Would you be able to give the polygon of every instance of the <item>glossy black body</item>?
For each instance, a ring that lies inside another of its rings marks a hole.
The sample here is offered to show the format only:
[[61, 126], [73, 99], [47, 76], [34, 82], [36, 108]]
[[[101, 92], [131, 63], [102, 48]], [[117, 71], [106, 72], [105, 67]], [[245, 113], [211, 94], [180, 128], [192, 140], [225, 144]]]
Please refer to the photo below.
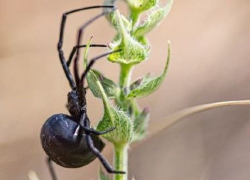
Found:
[[[84, 166], [88, 164], [94, 160], [97, 156], [89, 148], [86, 141], [86, 135], [83, 129], [79, 125], [76, 119], [70, 116], [63, 114], [55, 114], [48, 119], [44, 124], [41, 131], [41, 140], [43, 148], [47, 155], [55, 162], [59, 165], [68, 168], [76, 168]], [[104, 144], [100, 138], [97, 135], [91, 134], [92, 139], [95, 147], [100, 151], [104, 148]]]

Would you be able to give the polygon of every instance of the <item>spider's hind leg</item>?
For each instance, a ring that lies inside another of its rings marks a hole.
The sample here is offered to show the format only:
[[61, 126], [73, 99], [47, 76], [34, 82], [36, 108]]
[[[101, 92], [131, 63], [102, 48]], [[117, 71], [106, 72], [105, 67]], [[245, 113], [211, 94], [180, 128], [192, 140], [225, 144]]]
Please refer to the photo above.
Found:
[[79, 124], [84, 131], [90, 134], [101, 135], [108, 133], [114, 130], [116, 128], [114, 127], [113, 127], [104, 131], [98, 131], [92, 128], [91, 128], [89, 119], [88, 118], [86, 114], [87, 113], [83, 113], [80, 118], [80, 120]]
[[104, 167], [107, 171], [107, 172], [117, 174], [124, 174], [127, 172], [122, 171], [118, 171], [114, 170], [104, 157], [102, 155], [98, 149], [96, 148], [95, 147], [93, 143], [93, 141], [89, 133], [86, 133], [86, 141], [88, 146], [92, 151], [99, 159], [100, 160]]
[[107, 133], [115, 129], [116, 128], [112, 128], [106, 131], [101, 132], [97, 131], [94, 130], [90, 128], [90, 122], [88, 118], [84, 112], [81, 116], [80, 121], [80, 123], [81, 127], [85, 130], [86, 136], [86, 140], [87, 144], [90, 149], [99, 159], [107, 171], [107, 172], [112, 173], [121, 174], [125, 174], [125, 172], [121, 171], [117, 171], [112, 168], [112, 167], [102, 155], [100, 151], [95, 147], [93, 141], [91, 137], [91, 133], [95, 134], [97, 133], [98, 135]]
[[98, 131], [92, 128], [84, 127], [86, 126], [81, 126], [82, 128], [85, 132], [89, 132], [90, 134], [101, 135], [106, 134], [114, 130], [116, 128], [114, 127], [113, 127], [104, 131]]
[[57, 180], [57, 177], [53, 166], [52, 161], [48, 156], [47, 159], [46, 158], [47, 162], [47, 163], [52, 179], [53, 180]]

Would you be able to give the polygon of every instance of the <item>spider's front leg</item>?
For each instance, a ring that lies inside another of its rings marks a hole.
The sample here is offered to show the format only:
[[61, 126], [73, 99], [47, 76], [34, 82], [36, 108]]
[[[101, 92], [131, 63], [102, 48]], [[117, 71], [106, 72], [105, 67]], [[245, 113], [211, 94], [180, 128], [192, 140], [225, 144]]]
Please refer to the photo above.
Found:
[[[92, 6], [90, 7], [86, 7], [77, 9], [70, 11], [67, 12], [62, 15], [62, 17], [60, 29], [59, 41], [57, 47], [61, 64], [62, 64], [63, 69], [67, 78], [72, 89], [76, 89], [76, 83], [75, 83], [72, 75], [67, 64], [62, 47], [63, 47], [64, 32], [65, 28], [66, 20], [68, 15], [77, 12], [91, 9], [102, 8], [115, 8], [112, 6]], [[80, 44], [77, 45], [80, 46]]]
[[[73, 47], [72, 51], [71, 52], [67, 62], [67, 66], [69, 67], [72, 61], [74, 55], [76, 51], [80, 48], [84, 48], [88, 45], [85, 44], [83, 45]], [[103, 44], [90, 44], [90, 47], [107, 47], [107, 45]]]

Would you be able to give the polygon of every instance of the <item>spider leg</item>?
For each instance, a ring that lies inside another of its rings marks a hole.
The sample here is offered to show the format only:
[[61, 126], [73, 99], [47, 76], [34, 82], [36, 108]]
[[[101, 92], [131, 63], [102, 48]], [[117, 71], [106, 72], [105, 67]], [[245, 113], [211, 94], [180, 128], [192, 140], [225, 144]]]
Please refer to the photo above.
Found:
[[86, 86], [85, 88], [86, 92], [89, 88], [89, 86]]
[[57, 180], [57, 177], [55, 171], [53, 167], [52, 161], [48, 156], [47, 158], [47, 163], [52, 179], [53, 180]]
[[84, 80], [87, 74], [96, 61], [103, 57], [107, 56], [107, 55], [111, 54], [122, 51], [120, 50], [116, 50], [114, 51], [108, 52], [100, 55], [91, 59], [86, 68], [84, 72], [81, 77], [81, 81], [80, 82], [83, 87], [84, 84]]
[[[87, 131], [85, 131], [86, 135], [86, 140], [87, 144], [90, 149], [99, 159], [107, 171], [107, 172], [112, 173], [121, 174], [125, 174], [125, 172], [121, 171], [115, 171], [112, 167], [102, 155], [99, 150], [95, 147], [92, 139], [89, 130], [92, 131], [92, 129], [90, 127], [90, 123], [88, 118], [86, 114], [86, 113], [83, 112], [80, 118], [80, 124], [83, 129], [87, 129]], [[109, 131], [114, 130], [114, 127], [113, 129], [109, 129]]]
[[[79, 45], [81, 46], [77, 46], [73, 47], [73, 48], [70, 54], [69, 58], [67, 62], [67, 66], [70, 66], [71, 63], [74, 55], [77, 49], [79, 48], [83, 48], [87, 46], [88, 45]], [[107, 45], [103, 44], [90, 44], [90, 47], [107, 47]]]
[[94, 129], [90, 127], [90, 122], [86, 114], [87, 113], [82, 113], [82, 115], [81, 115], [79, 124], [84, 131], [90, 133], [90, 134], [101, 135], [105, 134], [114, 130], [116, 128], [114, 127], [113, 127], [104, 131], [97, 131]]
[[107, 171], [107, 172], [111, 173], [120, 174], [125, 174], [125, 172], [123, 171], [118, 171], [114, 170], [104, 157], [102, 155], [98, 149], [94, 147], [93, 141], [89, 133], [86, 133], [86, 141], [88, 146], [92, 151], [99, 159], [103, 165], [104, 167]]
[[[107, 12], [103, 12], [100, 14], [94, 17], [81, 26], [78, 31], [77, 42], [77, 43], [76, 47], [80, 46], [82, 37], [83, 35], [83, 33], [86, 27], [93, 22], [99, 18], [109, 13], [108, 10]], [[82, 88], [82, 84], [80, 84], [80, 80], [78, 66], [79, 56], [80, 52], [79, 54], [79, 47], [76, 51], [76, 55], [74, 61], [74, 73], [75, 79], [77, 86], [78, 87]], [[112, 6], [108, 6], [111, 8], [114, 10], [114, 7]]]
[[90, 6], [92, 7], [88, 7], [77, 9], [70, 11], [67, 12], [62, 15], [62, 17], [60, 29], [60, 33], [58, 45], [57, 47], [59, 55], [60, 60], [64, 71], [67, 78], [72, 89], [76, 89], [76, 85], [73, 78], [68, 66], [67, 65], [62, 48], [63, 44], [64, 31], [66, 22], [67, 15], [77, 12], [90, 9], [101, 8], [113, 8], [113, 6]]
[[114, 127], [113, 127], [104, 131], [96, 131], [95, 129], [86, 127], [85, 126], [81, 126], [84, 131], [87, 132], [91, 133], [92, 134], [98, 135], [102, 135], [110, 132], [114, 130], [116, 128]]

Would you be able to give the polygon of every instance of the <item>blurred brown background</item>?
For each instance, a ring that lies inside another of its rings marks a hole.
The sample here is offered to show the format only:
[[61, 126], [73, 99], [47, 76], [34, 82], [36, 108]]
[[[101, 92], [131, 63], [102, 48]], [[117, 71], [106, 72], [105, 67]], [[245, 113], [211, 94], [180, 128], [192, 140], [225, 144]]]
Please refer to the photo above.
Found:
[[[76, 1], [46, 0], [40, 1], [24, 0], [20, 1], [8, 0], [0, 0], [0, 136], [0, 180], [23, 180], [28, 179], [27, 174], [31, 169], [36, 171], [41, 180], [50, 179], [49, 174], [44, 161], [45, 155], [40, 145], [39, 137], [40, 129], [45, 120], [54, 113], [65, 112], [66, 94], [70, 89], [61, 67], [56, 49], [62, 12], [76, 8], [92, 5], [102, 4], [101, 0], [85, 1]], [[250, 0], [188, 0], [175, 0], [173, 7], [169, 15], [161, 25], [149, 35], [151, 46], [151, 54], [148, 61], [139, 65], [134, 71], [133, 78], [149, 72], [156, 75], [162, 71], [166, 57], [167, 39], [172, 41], [172, 57], [169, 71], [165, 82], [159, 90], [149, 97], [139, 101], [142, 106], [149, 106], [151, 111], [150, 133], [155, 132], [164, 124], [164, 117], [177, 110], [194, 105], [219, 101], [249, 99], [250, 91], [249, 75], [250, 59]], [[249, 107], [244, 107], [230, 107], [213, 110], [191, 117], [167, 130], [146, 140], [135, 147], [131, 147], [130, 156], [130, 175], [140, 180], [250, 180], [250, 116]], [[77, 28], [85, 21], [99, 12], [97, 9], [68, 17], [64, 48], [67, 56], [75, 42]], [[66, 169], [56, 166], [60, 180], [78, 180], [82, 179], [97, 180], [98, 160], [88, 166], [78, 169]], [[89, 27], [85, 34], [85, 41], [94, 35], [93, 43], [107, 43], [113, 37], [114, 32], [103, 18]], [[89, 93], [88, 98], [88, 110], [93, 123], [95, 126], [102, 115], [102, 104]], [[97, 63], [95, 67], [103, 72], [109, 77], [118, 80], [119, 67], [104, 60]], [[100, 49], [91, 49], [91, 57], [106, 50]], [[112, 156], [110, 144], [106, 149], [104, 154], [108, 157]]]

